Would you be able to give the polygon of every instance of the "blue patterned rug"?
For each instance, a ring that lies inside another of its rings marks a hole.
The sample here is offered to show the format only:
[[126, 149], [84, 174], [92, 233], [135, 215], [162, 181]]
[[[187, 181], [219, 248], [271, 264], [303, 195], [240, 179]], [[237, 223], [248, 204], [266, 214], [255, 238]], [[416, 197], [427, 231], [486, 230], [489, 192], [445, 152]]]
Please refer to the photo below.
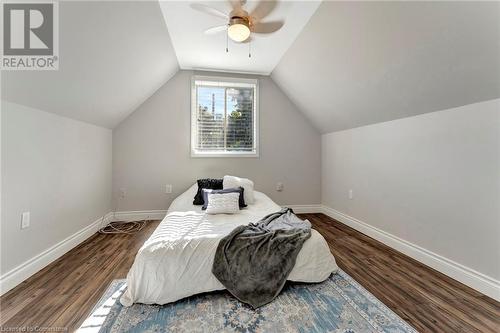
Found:
[[316, 284], [288, 283], [281, 294], [271, 303], [255, 310], [237, 300], [225, 291], [197, 295], [174, 303], [161, 306], [136, 304], [128, 308], [122, 306], [118, 299], [126, 288], [125, 280], [114, 280], [90, 315], [77, 332], [249, 332], [340, 332], [344, 333], [365, 332], [416, 332], [415, 330], [344, 272], [340, 270], [324, 282]]

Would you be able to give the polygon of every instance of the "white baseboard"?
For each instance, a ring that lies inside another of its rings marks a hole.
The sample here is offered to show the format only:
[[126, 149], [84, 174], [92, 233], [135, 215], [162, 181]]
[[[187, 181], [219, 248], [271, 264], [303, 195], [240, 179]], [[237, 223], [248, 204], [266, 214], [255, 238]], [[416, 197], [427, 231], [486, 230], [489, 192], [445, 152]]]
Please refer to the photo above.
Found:
[[[167, 212], [166, 210], [152, 210], [150, 211], [126, 211], [116, 212], [112, 213], [113, 221], [128, 221], [151, 220], [162, 220], [165, 216]], [[322, 207], [319, 203], [314, 205], [283, 205], [283, 207], [289, 207], [293, 209], [295, 213], [299, 214], [302, 213], [318, 213], [322, 212]]]
[[163, 220], [168, 210], [151, 210], [149, 211], [126, 211], [116, 212], [112, 213], [113, 221], [129, 221], [152, 220]]
[[[87, 239], [98, 231], [102, 227], [112, 221], [128, 221], [151, 220], [162, 220], [166, 214], [167, 210], [151, 210], [149, 211], [131, 211], [111, 212], [70, 236], [4, 274], [0, 276], [0, 295], [2, 295], [33, 275], [66, 253]], [[321, 205], [300, 205], [296, 206], [290, 206], [298, 213], [320, 212]]]
[[298, 214], [317, 213], [323, 212], [322, 211], [322, 206], [319, 204], [314, 204], [310, 205], [285, 205], [282, 207], [287, 207], [292, 208], [295, 213]]
[[46, 250], [4, 274], [0, 278], [0, 295], [2, 295], [42, 269], [96, 233], [100, 228], [112, 221], [127, 221], [150, 220], [162, 220], [166, 214], [166, 210], [153, 210], [151, 211], [136, 211], [110, 212], [101, 218]]
[[2, 295], [16, 286], [54, 261], [78, 245], [97, 232], [101, 226], [111, 221], [112, 214], [108, 213], [104, 217], [99, 219], [63, 240], [11, 270], [0, 276], [0, 295]]
[[[323, 205], [288, 205], [297, 213], [316, 213], [321, 212], [381, 242], [475, 289], [495, 299], [500, 301], [500, 281], [494, 279], [481, 273], [432, 252], [395, 236], [345, 214]], [[126, 211], [109, 213], [104, 216], [104, 223], [101, 218], [34, 257], [6, 273], [0, 277], [0, 295], [5, 293], [90, 237], [104, 224], [115, 221], [154, 220], [162, 220], [166, 214], [166, 210], [153, 210], [149, 211]]]
[[389, 246], [405, 254], [470, 287], [500, 302], [500, 281], [486, 275], [475, 270], [453, 261], [386, 232], [329, 207], [322, 205], [322, 212], [327, 215]]

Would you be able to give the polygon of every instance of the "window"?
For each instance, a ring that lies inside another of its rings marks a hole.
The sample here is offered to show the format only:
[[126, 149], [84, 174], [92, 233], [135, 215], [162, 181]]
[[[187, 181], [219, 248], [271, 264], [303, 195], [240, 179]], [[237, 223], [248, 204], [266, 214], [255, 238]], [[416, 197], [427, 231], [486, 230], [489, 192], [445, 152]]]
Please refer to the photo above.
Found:
[[257, 106], [258, 84], [257, 80], [229, 78], [222, 78], [194, 76], [192, 80], [191, 143], [191, 155], [195, 157], [222, 157], [226, 156], [233, 157], [258, 157], [258, 110]]

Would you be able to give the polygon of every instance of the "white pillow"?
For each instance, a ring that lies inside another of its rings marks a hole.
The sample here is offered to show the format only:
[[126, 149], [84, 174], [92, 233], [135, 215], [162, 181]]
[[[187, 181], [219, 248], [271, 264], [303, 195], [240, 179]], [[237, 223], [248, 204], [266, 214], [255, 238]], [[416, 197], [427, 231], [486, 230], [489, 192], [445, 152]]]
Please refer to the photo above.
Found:
[[254, 193], [254, 183], [249, 179], [226, 175], [223, 178], [223, 189], [240, 187], [240, 186], [244, 188], [244, 199], [246, 204], [252, 204], [255, 202]]
[[239, 198], [240, 194], [235, 192], [236, 193], [226, 193], [222, 194], [214, 193], [215, 194], [209, 193], [208, 196], [208, 202], [206, 212], [208, 214], [234, 214], [239, 212]]

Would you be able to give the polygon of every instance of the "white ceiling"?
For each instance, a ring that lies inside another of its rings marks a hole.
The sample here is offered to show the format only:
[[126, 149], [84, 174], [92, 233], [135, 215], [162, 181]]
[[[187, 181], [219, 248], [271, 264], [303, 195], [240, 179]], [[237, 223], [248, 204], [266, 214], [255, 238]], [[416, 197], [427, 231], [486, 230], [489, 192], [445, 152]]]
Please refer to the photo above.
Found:
[[158, 2], [135, 2], [127, 1], [99, 2], [95, 1], [69, 2], [60, 1], [59, 13], [59, 33], [60, 63], [58, 71], [2, 71], [2, 99], [106, 127], [112, 128], [133, 111], [165, 82], [178, 71], [178, 64]]
[[[225, 32], [215, 35], [204, 35], [204, 30], [211, 27], [228, 23], [223, 19], [193, 10], [189, 5], [193, 3], [201, 3], [215, 8], [225, 13], [229, 13], [231, 9], [228, 1], [161, 1], [161, 7], [181, 69], [203, 69], [261, 74], [268, 75], [278, 63], [283, 55], [293, 42], [304, 26], [319, 6], [320, 1], [278, 1], [275, 10], [262, 21], [285, 20], [285, 25], [278, 31], [267, 36], [259, 35], [251, 42], [251, 58], [248, 57], [248, 44], [240, 44], [230, 41], [229, 48], [229, 53], [226, 53], [226, 36]], [[244, 8], [250, 13], [259, 1], [248, 1]]]
[[500, 2], [323, 2], [271, 75], [273, 79], [316, 126], [323, 133], [355, 127], [449, 108], [500, 97]]

